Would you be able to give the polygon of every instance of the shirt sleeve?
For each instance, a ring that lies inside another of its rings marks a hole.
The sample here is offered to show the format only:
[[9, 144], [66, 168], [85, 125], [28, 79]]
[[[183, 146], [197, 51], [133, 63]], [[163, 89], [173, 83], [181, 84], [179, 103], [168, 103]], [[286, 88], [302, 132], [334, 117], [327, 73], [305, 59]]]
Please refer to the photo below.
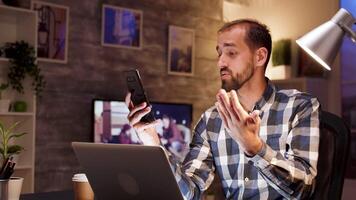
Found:
[[259, 153], [252, 157], [251, 160], [258, 169], [260, 173], [269, 184], [287, 199], [306, 199], [311, 195], [314, 185], [314, 179], [317, 173], [318, 150], [319, 146], [319, 114], [320, 106], [318, 101], [314, 98], [309, 98], [311, 99], [302, 101], [295, 109], [295, 115], [291, 118], [289, 132], [287, 138], [286, 151], [284, 155], [279, 151], [273, 150], [270, 146], [265, 143]]
[[210, 150], [210, 145], [207, 140], [206, 121], [206, 115], [204, 114], [196, 126], [194, 130], [192, 141], [190, 145], [190, 150], [185, 158], [184, 162], [180, 163], [172, 154], [168, 153], [168, 158], [170, 162], [171, 167], [181, 192], [185, 199], [200, 199], [202, 192], [208, 188], [213, 181], [215, 168], [213, 163], [213, 159], [212, 154]]

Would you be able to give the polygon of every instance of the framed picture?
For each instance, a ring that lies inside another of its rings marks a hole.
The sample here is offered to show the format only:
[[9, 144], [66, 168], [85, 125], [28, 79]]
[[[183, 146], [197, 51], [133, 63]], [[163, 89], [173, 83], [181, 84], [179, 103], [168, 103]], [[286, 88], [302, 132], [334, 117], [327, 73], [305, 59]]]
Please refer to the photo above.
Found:
[[192, 76], [194, 71], [194, 51], [195, 37], [195, 33], [193, 29], [184, 28], [175, 26], [169, 26], [169, 31], [168, 54], [168, 74], [184, 75], [188, 76]]
[[69, 7], [50, 3], [38, 1], [31, 1], [31, 9], [38, 12], [37, 40], [37, 52], [38, 60], [43, 61], [61, 63], [67, 63], [68, 51], [68, 35], [69, 13]]
[[142, 11], [114, 6], [108, 5], [103, 5], [102, 12], [102, 45], [112, 47], [121, 47], [128, 48], [141, 49], [142, 45], [142, 30], [143, 16]]

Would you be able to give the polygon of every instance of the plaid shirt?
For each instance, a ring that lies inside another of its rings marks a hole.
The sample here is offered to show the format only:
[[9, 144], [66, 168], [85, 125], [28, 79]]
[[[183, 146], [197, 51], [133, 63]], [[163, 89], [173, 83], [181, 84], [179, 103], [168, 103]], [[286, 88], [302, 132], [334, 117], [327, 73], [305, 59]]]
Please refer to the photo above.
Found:
[[223, 126], [222, 121], [215, 107], [208, 109], [202, 116], [195, 128], [190, 150], [182, 164], [171, 155], [169, 157], [170, 162], [180, 189], [185, 199], [200, 199], [202, 192], [208, 188], [214, 177], [214, 173], [218, 173], [221, 180], [226, 199], [304, 199], [309, 197], [314, 188], [314, 178], [317, 173], [317, 168], [319, 137], [319, 104], [317, 100], [304, 93], [294, 90], [283, 90], [277, 91], [274, 85], [269, 81], [261, 99], [256, 103], [254, 109], [261, 110], [261, 125], [259, 135], [264, 142], [262, 149], [259, 153], [252, 157], [248, 157], [231, 137]]

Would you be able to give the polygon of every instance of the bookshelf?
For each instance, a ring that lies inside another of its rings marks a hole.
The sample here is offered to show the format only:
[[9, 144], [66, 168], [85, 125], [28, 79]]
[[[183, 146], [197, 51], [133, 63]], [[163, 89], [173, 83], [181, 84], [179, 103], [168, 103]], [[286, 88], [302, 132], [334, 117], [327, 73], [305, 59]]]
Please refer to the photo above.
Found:
[[[16, 112], [10, 111], [0, 112], [0, 119], [7, 127], [11, 124], [18, 121], [21, 122], [15, 131], [18, 132], [25, 132], [28, 134], [16, 139], [15, 143], [23, 146], [25, 149], [15, 158], [16, 162], [15, 171], [13, 176], [23, 177], [24, 179], [22, 189], [22, 193], [33, 193], [34, 191], [35, 152], [36, 114], [36, 98], [31, 87], [31, 80], [25, 80], [24, 84], [24, 94], [20, 94], [16, 91], [9, 88], [2, 93], [3, 99], [9, 99], [12, 103], [18, 100], [25, 101], [27, 104], [27, 112]], [[0, 46], [2, 47], [7, 42], [13, 42], [22, 40], [28, 43], [37, 49], [37, 16], [36, 12], [26, 9], [4, 6], [6, 5], [0, 5], [0, 31]], [[0, 77], [6, 81], [9, 63], [7, 58], [0, 57]]]

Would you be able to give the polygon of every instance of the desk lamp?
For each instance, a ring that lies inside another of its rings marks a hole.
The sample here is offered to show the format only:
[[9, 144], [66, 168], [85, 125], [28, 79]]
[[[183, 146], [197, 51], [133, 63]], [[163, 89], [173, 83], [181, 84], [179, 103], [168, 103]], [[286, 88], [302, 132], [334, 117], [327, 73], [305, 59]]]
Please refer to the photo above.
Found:
[[296, 41], [297, 44], [312, 57], [325, 68], [328, 70], [331, 70], [330, 66], [335, 58], [341, 46], [343, 38], [345, 34], [349, 36], [354, 43], [356, 43], [356, 33], [352, 29], [352, 25], [356, 23], [356, 19], [345, 9], [341, 8], [331, 19], [303, 36]]

